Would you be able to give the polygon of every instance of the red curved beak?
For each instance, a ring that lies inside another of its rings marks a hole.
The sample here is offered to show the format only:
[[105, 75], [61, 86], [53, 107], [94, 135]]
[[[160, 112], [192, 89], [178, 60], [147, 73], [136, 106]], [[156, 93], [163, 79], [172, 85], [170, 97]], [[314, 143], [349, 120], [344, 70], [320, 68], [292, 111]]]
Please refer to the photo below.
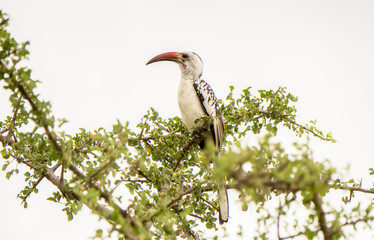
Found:
[[162, 61], [171, 61], [179, 63], [182, 63], [182, 57], [180, 53], [178, 52], [166, 52], [168, 53], [163, 53], [158, 55], [154, 57], [145, 64], [148, 65], [155, 62]]

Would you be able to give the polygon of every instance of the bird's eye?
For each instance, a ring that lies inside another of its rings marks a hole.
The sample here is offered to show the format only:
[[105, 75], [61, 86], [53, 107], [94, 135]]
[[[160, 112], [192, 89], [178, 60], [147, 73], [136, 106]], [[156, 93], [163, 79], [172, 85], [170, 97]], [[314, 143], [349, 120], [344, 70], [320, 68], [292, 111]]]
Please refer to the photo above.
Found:
[[184, 58], [188, 58], [189, 57], [188, 54], [183, 54], [182, 57]]

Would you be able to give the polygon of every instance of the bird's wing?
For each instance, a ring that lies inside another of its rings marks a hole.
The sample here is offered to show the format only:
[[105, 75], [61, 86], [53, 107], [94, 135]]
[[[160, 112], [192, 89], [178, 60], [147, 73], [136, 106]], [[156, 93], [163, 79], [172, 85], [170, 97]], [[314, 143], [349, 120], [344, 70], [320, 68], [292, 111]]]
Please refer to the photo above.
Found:
[[212, 116], [214, 119], [211, 128], [214, 140], [215, 143], [218, 149], [221, 149], [224, 135], [224, 126], [222, 114], [220, 110], [218, 102], [213, 90], [207, 82], [201, 79], [195, 79], [193, 83], [194, 88], [200, 100], [201, 105], [203, 109], [207, 116]]
[[[204, 111], [208, 116], [212, 116], [214, 118], [213, 123], [211, 126], [211, 130], [215, 144], [219, 152], [220, 148], [221, 150], [223, 140], [224, 132], [224, 126], [222, 113], [221, 113], [217, 99], [213, 91], [208, 83], [201, 79], [196, 79], [193, 83], [194, 88], [200, 100], [201, 105]], [[218, 181], [218, 190], [219, 212], [219, 220], [220, 224], [227, 222], [229, 217], [229, 209], [227, 189], [225, 184], [225, 180]]]

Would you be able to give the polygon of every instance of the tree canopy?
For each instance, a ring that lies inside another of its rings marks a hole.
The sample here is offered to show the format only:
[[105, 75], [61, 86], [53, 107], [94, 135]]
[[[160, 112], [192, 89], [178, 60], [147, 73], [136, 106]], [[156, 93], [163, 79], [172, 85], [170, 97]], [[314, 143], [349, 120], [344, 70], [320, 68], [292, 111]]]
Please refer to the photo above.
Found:
[[[23, 164], [30, 169], [22, 173], [26, 184], [18, 196], [26, 208], [29, 195], [38, 193], [38, 184], [42, 181], [48, 181], [56, 187], [56, 191], [47, 200], [64, 204], [68, 219], [72, 220], [84, 204], [112, 226], [107, 230], [97, 229], [96, 238], [104, 238], [109, 235], [119, 239], [172, 239], [176, 238], [207, 239], [207, 232], [220, 228], [217, 222], [217, 181], [226, 177], [229, 190], [238, 192], [239, 198], [230, 201], [240, 201], [243, 211], [248, 211], [248, 204], [255, 204], [257, 208], [255, 215], [258, 224], [255, 239], [291, 239], [304, 236], [308, 239], [335, 239], [346, 238], [361, 226], [371, 228], [374, 218], [372, 203], [359, 202], [354, 205], [350, 202], [356, 191], [373, 194], [374, 189], [363, 189], [359, 182], [340, 180], [340, 173], [327, 161], [315, 161], [307, 140], [300, 139], [291, 153], [275, 139], [278, 129], [283, 127], [299, 137], [308, 136], [331, 142], [335, 141], [330, 133], [324, 133], [317, 128], [315, 120], [305, 124], [296, 121], [296, 109], [293, 104], [298, 99], [283, 87], [273, 90], [253, 90], [249, 87], [240, 91], [240, 96], [234, 99], [234, 87], [230, 87], [230, 94], [220, 102], [225, 122], [225, 136], [226, 140], [222, 154], [219, 158], [215, 155], [213, 147], [203, 153], [198, 146], [205, 129], [189, 133], [179, 117], [163, 119], [154, 108], [148, 109], [135, 129], [131, 129], [127, 123], [115, 122], [111, 129], [100, 128], [94, 131], [87, 131], [83, 126], [77, 134], [68, 134], [60, 129], [68, 120], [56, 118], [53, 114], [51, 103], [43, 100], [37, 91], [38, 81], [31, 78], [31, 71], [27, 66], [28, 42], [18, 43], [7, 30], [8, 16], [0, 11], [0, 86], [9, 93], [9, 105], [12, 109], [8, 116], [0, 116], [0, 131], [2, 170], [6, 172], [6, 178], [21, 177], [18, 167]], [[346, 196], [332, 204], [327, 195], [334, 191], [346, 191]], [[245, 141], [247, 134], [259, 134], [259, 142], [254, 146], [249, 146]], [[278, 207], [267, 206], [266, 202], [274, 198], [278, 199]], [[296, 211], [305, 211], [305, 217], [297, 216]], [[217, 166], [213, 169], [210, 160], [215, 161]], [[374, 170], [370, 168], [369, 173], [374, 175]], [[207, 125], [212, 120], [206, 117]]]

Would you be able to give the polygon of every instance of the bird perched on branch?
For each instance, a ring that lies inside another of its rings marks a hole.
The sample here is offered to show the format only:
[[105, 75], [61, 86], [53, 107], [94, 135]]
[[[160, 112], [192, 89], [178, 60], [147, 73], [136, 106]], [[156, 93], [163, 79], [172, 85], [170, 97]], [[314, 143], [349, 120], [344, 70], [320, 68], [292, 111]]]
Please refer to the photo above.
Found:
[[[224, 126], [222, 114], [214, 92], [208, 83], [201, 79], [203, 68], [203, 64], [201, 59], [196, 53], [190, 52], [168, 52], [156, 56], [148, 61], [146, 65], [160, 61], [171, 61], [176, 63], [179, 65], [181, 72], [181, 78], [178, 89], [178, 104], [182, 117], [183, 122], [189, 130], [199, 129], [203, 126], [204, 122], [202, 121], [195, 122], [195, 120], [207, 116], [214, 118], [211, 125], [207, 136], [199, 146], [204, 147], [204, 140], [206, 141], [212, 139], [218, 151], [221, 149], [224, 135]], [[229, 213], [228, 199], [227, 190], [225, 185], [225, 181], [219, 181], [218, 186], [219, 216], [220, 225], [228, 221]]]

